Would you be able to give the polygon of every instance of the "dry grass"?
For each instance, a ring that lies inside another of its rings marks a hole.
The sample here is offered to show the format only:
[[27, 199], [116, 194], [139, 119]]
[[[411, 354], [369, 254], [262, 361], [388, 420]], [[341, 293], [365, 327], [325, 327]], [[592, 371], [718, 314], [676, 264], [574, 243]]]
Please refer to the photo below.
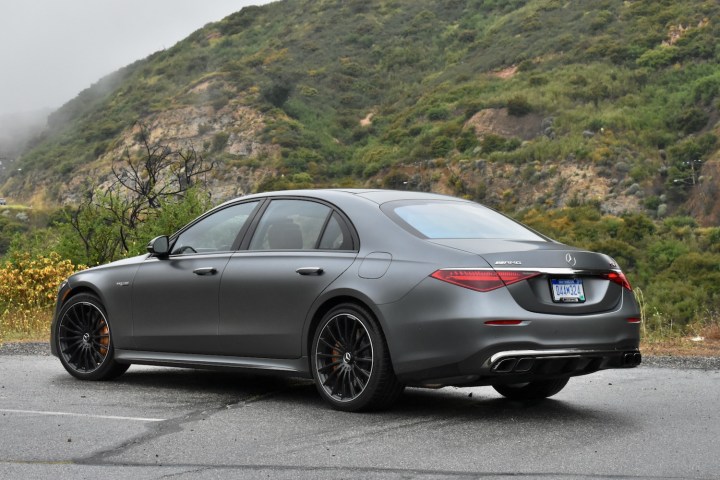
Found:
[[700, 327], [694, 328], [696, 334], [691, 336], [679, 337], [656, 337], [643, 339], [641, 343], [641, 351], [646, 355], [693, 356], [720, 356], [720, 324], [715, 317], [713, 322]]
[[46, 308], [32, 311], [5, 312], [0, 317], [0, 345], [5, 342], [40, 341], [48, 341], [50, 333], [50, 326], [52, 318], [52, 310]]

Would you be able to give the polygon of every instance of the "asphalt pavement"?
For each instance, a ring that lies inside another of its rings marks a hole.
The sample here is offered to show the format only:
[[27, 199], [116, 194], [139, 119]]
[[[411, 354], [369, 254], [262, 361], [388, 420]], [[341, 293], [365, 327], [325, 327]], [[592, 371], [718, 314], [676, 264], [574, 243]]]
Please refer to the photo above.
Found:
[[134, 366], [123, 376], [111, 382], [81, 382], [66, 373], [56, 358], [32, 352], [13, 352], [0, 350], [0, 478], [138, 478], [208, 479], [213, 478], [353, 478], [366, 479], [575, 478], [720, 479], [720, 414], [720, 370], [712, 362], [701, 368], [673, 368], [645, 366], [629, 370], [612, 370], [572, 379], [566, 388], [552, 399], [530, 404], [505, 400], [488, 387], [429, 390], [409, 388], [395, 408], [388, 412], [355, 414], [332, 411], [320, 399], [311, 381], [228, 373]]

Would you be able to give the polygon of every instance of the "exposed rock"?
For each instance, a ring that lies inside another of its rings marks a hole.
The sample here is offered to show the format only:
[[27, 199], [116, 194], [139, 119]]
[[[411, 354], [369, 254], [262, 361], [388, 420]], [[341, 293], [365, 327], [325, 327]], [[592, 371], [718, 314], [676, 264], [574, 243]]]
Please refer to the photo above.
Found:
[[482, 137], [488, 134], [493, 134], [505, 137], [515, 137], [525, 140], [530, 140], [542, 134], [544, 130], [542, 127], [543, 118], [540, 114], [529, 113], [521, 117], [510, 116], [507, 108], [489, 108], [478, 112], [465, 123], [466, 128], [473, 128], [478, 137]]
[[716, 226], [720, 225], [720, 203], [717, 198], [720, 198], [720, 159], [720, 155], [716, 155], [716, 157], [702, 164], [702, 175], [703, 181], [698, 183], [690, 189], [690, 195], [686, 205], [691, 215], [697, 219], [699, 224], [705, 226]]
[[[216, 112], [212, 106], [189, 106], [161, 112], [156, 115], [144, 119], [143, 123], [148, 130], [150, 142], [168, 146], [172, 149], [183, 150], [193, 148], [208, 161], [220, 152], [209, 150], [215, 147], [214, 141], [218, 135], [227, 136], [227, 141], [220, 147], [222, 152], [238, 157], [251, 158], [261, 156], [271, 158], [279, 155], [279, 146], [264, 144], [259, 141], [265, 126], [263, 113], [246, 106], [236, 105], [231, 103]], [[74, 178], [61, 192], [62, 203], [76, 203], [79, 199], [76, 193], [82, 191], [81, 185], [88, 178], [94, 179], [94, 183], [107, 187], [113, 179], [106, 174], [113, 160], [119, 158], [127, 151], [133, 154], [142, 155], [142, 145], [138, 142], [137, 135], [141, 127], [137, 125], [122, 133], [121, 138], [114, 146], [96, 161], [83, 167]], [[239, 168], [218, 162], [206, 180], [214, 199], [222, 200], [250, 193], [252, 188], [262, 177], [263, 173], [255, 171], [247, 167]], [[195, 89], [208, 88], [203, 84], [198, 84]]]

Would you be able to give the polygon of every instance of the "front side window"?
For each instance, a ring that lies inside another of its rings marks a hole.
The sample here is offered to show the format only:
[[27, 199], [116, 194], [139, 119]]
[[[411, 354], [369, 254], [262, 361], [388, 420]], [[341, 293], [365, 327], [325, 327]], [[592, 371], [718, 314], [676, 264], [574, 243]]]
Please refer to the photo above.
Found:
[[283, 199], [272, 201], [259, 222], [249, 247], [250, 250], [304, 250], [317, 248], [320, 236], [331, 212], [328, 206], [311, 201]]
[[258, 204], [258, 201], [233, 205], [218, 211], [206, 217], [190, 227], [179, 235], [173, 246], [171, 255], [175, 255], [231, 251], [239, 233]]
[[547, 241], [544, 238], [518, 223], [501, 214], [479, 204], [468, 202], [436, 201], [414, 201], [412, 202], [391, 202], [383, 206], [382, 210], [391, 218], [402, 227], [423, 238], [436, 239], [507, 239], [531, 241]]

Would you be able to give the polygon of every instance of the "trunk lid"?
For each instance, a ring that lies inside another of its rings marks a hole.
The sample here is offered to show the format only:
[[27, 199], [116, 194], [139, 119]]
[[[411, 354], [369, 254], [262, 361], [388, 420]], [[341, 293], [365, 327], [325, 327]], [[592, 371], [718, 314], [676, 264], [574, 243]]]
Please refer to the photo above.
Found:
[[433, 243], [479, 255], [497, 271], [504, 270], [511, 270], [537, 273], [531, 278], [512, 284], [507, 287], [516, 302], [526, 310], [542, 313], [575, 315], [598, 313], [617, 309], [622, 299], [623, 287], [619, 284], [606, 278], [609, 273], [621, 271], [612, 258], [604, 254], [584, 250], [553, 242], [534, 242], [488, 239], [435, 239]]

